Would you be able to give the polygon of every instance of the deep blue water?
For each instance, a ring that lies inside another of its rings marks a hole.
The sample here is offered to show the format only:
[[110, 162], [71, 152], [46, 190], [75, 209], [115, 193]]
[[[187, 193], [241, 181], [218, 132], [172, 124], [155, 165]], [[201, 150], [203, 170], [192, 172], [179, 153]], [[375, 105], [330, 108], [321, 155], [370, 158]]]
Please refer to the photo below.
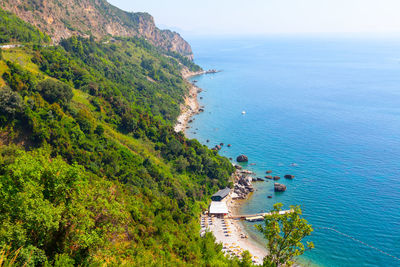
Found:
[[[266, 38], [232, 38], [228, 39], [192, 38], [191, 42], [196, 56], [195, 62], [203, 67], [221, 69], [221, 73], [196, 77], [199, 86], [203, 88], [201, 104], [205, 106], [205, 112], [197, 116], [186, 134], [211, 147], [220, 142], [233, 144], [231, 148], [224, 147], [220, 154], [234, 158], [244, 152], [249, 158], [248, 168], [254, 170], [258, 176], [265, 176], [265, 171], [271, 169], [274, 175], [294, 174], [296, 178], [291, 181], [283, 179], [279, 180], [288, 186], [287, 192], [276, 194], [272, 191], [273, 182], [257, 183], [257, 190], [250, 201], [241, 209], [247, 213], [270, 210], [275, 202], [283, 202], [286, 209], [291, 205], [301, 205], [306, 219], [316, 228], [311, 238], [317, 247], [300, 258], [302, 262], [326, 266], [400, 266], [400, 261], [337, 233], [320, 227], [331, 227], [395, 256], [400, 258], [400, 41], [385, 39], [352, 39], [284, 37]], [[248, 228], [255, 234], [252, 225], [247, 224]], [[269, 194], [273, 195], [272, 199], [266, 198]]]

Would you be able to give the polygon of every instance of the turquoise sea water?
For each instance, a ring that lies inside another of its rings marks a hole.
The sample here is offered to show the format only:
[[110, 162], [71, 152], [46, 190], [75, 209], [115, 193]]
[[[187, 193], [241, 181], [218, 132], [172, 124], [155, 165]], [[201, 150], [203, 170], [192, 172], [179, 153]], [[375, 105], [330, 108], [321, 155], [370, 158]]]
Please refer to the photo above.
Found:
[[[194, 77], [202, 89], [200, 104], [205, 106], [205, 112], [196, 117], [186, 134], [211, 147], [220, 142], [232, 144], [231, 148], [224, 146], [220, 154], [234, 158], [242, 152], [249, 157], [248, 168], [255, 171], [259, 177], [265, 176], [265, 171], [271, 169], [288, 188], [286, 192], [275, 194], [272, 189], [273, 182], [257, 183], [257, 190], [250, 201], [242, 208], [243, 212], [250, 213], [270, 210], [275, 202], [283, 202], [286, 209], [291, 205], [301, 205], [306, 219], [316, 228], [311, 238], [317, 248], [301, 257], [302, 262], [326, 266], [400, 266], [399, 260], [323, 227], [331, 227], [394, 256], [400, 258], [400, 41], [384, 39], [357, 39], [282, 37], [269, 38], [232, 38], [228, 39], [192, 38], [191, 42], [196, 56], [196, 62], [205, 68], [222, 69], [221, 73]], [[291, 181], [283, 179], [283, 174], [293, 174], [296, 178]], [[245, 225], [255, 234], [251, 224]], [[246, 115], [240, 114], [245, 109]], [[271, 194], [273, 199], [266, 198]]]

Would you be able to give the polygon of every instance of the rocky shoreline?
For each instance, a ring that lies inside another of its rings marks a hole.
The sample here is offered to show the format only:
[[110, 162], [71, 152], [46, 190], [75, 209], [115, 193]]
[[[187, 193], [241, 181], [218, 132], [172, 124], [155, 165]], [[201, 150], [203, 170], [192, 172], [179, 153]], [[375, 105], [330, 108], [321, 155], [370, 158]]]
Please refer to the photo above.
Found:
[[248, 170], [242, 169], [239, 165], [235, 165], [236, 169], [236, 170], [232, 175], [232, 176], [234, 183], [232, 198], [233, 200], [242, 199], [247, 199], [248, 195], [253, 192], [255, 190], [252, 184], [253, 178], [253, 172]]
[[196, 86], [194, 82], [190, 82], [188, 79], [195, 76], [206, 74], [211, 74], [216, 73], [221, 71], [213, 69], [207, 70], [203, 70], [195, 72], [191, 71], [185, 67], [181, 73], [182, 76], [186, 81], [189, 85], [189, 93], [185, 97], [184, 102], [181, 106], [181, 112], [177, 119], [177, 122], [173, 129], [177, 132], [185, 131], [188, 127], [188, 123], [189, 123], [194, 119], [190, 119], [195, 115], [201, 113], [199, 112], [204, 112], [204, 107], [200, 107], [197, 96], [203, 90]]
[[174, 127], [175, 132], [184, 132], [186, 129], [188, 124], [192, 117], [200, 112], [200, 106], [197, 97], [199, 92], [201, 92], [201, 88], [198, 87], [192, 83], [188, 81], [189, 78], [195, 76], [200, 75], [204, 73], [204, 71], [192, 72], [185, 68], [182, 72], [182, 76], [186, 81], [189, 85], [189, 93], [185, 97], [184, 102], [181, 106], [181, 112], [177, 119], [177, 123]]

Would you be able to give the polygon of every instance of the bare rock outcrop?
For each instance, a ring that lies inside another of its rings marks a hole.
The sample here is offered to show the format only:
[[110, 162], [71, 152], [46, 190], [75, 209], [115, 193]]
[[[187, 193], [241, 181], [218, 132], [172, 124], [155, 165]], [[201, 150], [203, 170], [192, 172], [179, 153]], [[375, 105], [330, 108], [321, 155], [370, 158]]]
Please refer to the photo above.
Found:
[[242, 154], [243, 155], [239, 155], [236, 160], [238, 161], [236, 162], [248, 162], [248, 157], [247, 156]]
[[287, 188], [285, 187], [287, 186], [282, 184], [276, 183], [274, 185], [274, 191], [277, 192], [282, 192], [286, 191]]

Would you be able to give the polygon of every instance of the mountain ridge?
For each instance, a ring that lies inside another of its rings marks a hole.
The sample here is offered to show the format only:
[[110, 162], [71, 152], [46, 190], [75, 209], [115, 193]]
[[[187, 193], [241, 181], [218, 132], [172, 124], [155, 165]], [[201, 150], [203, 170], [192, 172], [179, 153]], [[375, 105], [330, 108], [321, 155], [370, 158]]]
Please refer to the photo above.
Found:
[[154, 18], [150, 14], [142, 12], [126, 12], [110, 4], [105, 0], [56, 0], [52, 1], [46, 0], [3, 0], [0, 7], [15, 14], [23, 20], [37, 27], [42, 31], [46, 33], [52, 38], [53, 42], [57, 43], [61, 40], [76, 35], [86, 37], [93, 36], [97, 39], [105, 39], [111, 37], [128, 37], [137, 36], [145, 39], [154, 45], [168, 52], [175, 52], [192, 60], [193, 56], [192, 50], [190, 44], [183, 39], [178, 33], [168, 30], [161, 30], [155, 26]]

